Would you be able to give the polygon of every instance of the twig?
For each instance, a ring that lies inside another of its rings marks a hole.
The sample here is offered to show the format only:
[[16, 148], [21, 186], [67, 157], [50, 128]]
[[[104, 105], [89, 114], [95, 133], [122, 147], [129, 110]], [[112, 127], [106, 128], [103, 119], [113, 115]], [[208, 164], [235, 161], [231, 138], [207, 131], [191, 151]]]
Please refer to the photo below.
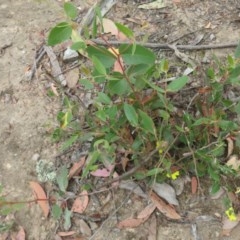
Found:
[[133, 192], [134, 189], [133, 188], [131, 192], [130, 190], [130, 192], [118, 208], [116, 208], [116, 210], [112, 212], [112, 213], [102, 224], [96, 231], [88, 240], [90, 240], [94, 239], [94, 238], [99, 232], [108, 221], [119, 211], [128, 200], [130, 196]]
[[63, 74], [62, 73], [59, 63], [56, 56], [51, 47], [45, 46], [44, 45], [44, 50], [45, 50], [50, 60], [52, 67], [52, 74], [55, 79], [57, 77], [60, 82], [63, 86], [66, 86], [66, 80]]
[[[200, 45], [175, 45], [177, 49], [182, 50], [187, 50], [191, 51], [196, 50], [204, 50], [217, 49], [230, 48], [234, 48], [238, 46], [238, 43], [226, 43], [224, 44], [218, 44]], [[136, 44], [146, 47], [152, 48], [156, 48], [164, 50], [172, 50], [172, 49], [169, 44], [152, 43], [148, 42], [149, 43], [136, 42]], [[129, 42], [119, 41], [110, 41], [109, 39], [108, 44], [112, 45], [129, 44]], [[97, 39], [92, 39], [91, 41], [97, 44], [102, 45], [107, 45], [103, 40]]]
[[109, 181], [100, 186], [100, 188], [104, 187], [118, 181], [122, 180], [131, 176], [142, 166], [149, 161], [154, 154], [158, 152], [158, 149], [156, 149], [151, 152], [150, 153], [144, 160], [142, 159], [140, 164], [134, 167], [130, 170], [126, 172], [120, 176]]
[[31, 74], [29, 78], [29, 80], [32, 80], [34, 76], [37, 69], [39, 63], [45, 54], [46, 52], [43, 45], [37, 50], [37, 51], [35, 55], [34, 63], [31, 69]]
[[4, 54], [5, 50], [6, 49], [12, 46], [12, 42], [8, 43], [7, 43], [0, 47], [0, 56], [2, 56]]

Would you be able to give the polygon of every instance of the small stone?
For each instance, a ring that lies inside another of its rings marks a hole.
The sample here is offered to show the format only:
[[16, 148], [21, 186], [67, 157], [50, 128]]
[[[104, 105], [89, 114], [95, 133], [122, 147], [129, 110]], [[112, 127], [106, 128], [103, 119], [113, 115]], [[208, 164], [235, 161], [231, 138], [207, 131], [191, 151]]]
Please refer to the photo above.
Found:
[[34, 161], [38, 161], [40, 158], [40, 154], [36, 153], [32, 156], [32, 160]]
[[70, 61], [74, 61], [78, 59], [78, 55], [77, 51], [73, 50], [69, 48], [67, 48], [64, 53], [63, 60], [63, 61], [67, 62]]
[[211, 41], [216, 39], [216, 36], [214, 34], [210, 34], [210, 39]]

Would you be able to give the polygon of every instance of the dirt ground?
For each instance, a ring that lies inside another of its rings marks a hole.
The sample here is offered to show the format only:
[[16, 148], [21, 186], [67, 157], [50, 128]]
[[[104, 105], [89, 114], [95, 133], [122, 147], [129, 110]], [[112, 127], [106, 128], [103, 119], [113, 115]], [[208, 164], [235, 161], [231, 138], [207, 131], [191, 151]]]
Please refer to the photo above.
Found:
[[[0, 182], [11, 199], [19, 199], [23, 200], [30, 199], [32, 195], [29, 186], [29, 181], [36, 180], [36, 160], [38, 154], [41, 159], [53, 161], [59, 150], [58, 146], [51, 141], [50, 134], [56, 125], [56, 115], [60, 106], [60, 100], [56, 98], [48, 98], [47, 93], [48, 80], [38, 79], [29, 82], [26, 77], [29, 67], [33, 64], [35, 52], [46, 37], [49, 29], [56, 23], [65, 18], [61, 6], [64, 1], [44, 0], [0, 0], [0, 77], [1, 81], [0, 88], [0, 151], [1, 155], [0, 174]], [[162, 43], [169, 43], [176, 42], [180, 44], [190, 44], [201, 36], [201, 44], [209, 44], [238, 42], [240, 35], [240, 4], [238, 0], [217, 0], [213, 1], [187, 0], [174, 1], [166, 0], [166, 8], [157, 10], [138, 10], [138, 2], [151, 2], [147, 1], [120, 0], [107, 16], [111, 19], [126, 24], [133, 29], [139, 39], [144, 36], [148, 36], [149, 40]], [[221, 239], [238, 240], [240, 235], [240, 226], [236, 227], [229, 238], [221, 238], [221, 221], [220, 217], [223, 213], [222, 200], [212, 201], [207, 194], [205, 198], [184, 198], [180, 200], [181, 209], [193, 213], [193, 222], [183, 223], [176, 223], [168, 221], [155, 213], [148, 222], [136, 229], [120, 230], [113, 228], [116, 221], [133, 215], [140, 211], [147, 201], [132, 195], [124, 206], [120, 209], [118, 214], [107, 221], [90, 239], [103, 239], [114, 240], [121, 239], [132, 240], [149, 239], [148, 234], [154, 222], [158, 240], [194, 240]], [[49, 240], [53, 239], [58, 226], [56, 222], [50, 218], [44, 219], [41, 211], [37, 205], [32, 205], [9, 217], [14, 219], [17, 224], [25, 229], [28, 240]], [[192, 51], [191, 56], [204, 61], [211, 58], [213, 53], [219, 56], [224, 56], [233, 52], [233, 48], [220, 50], [201, 52], [197, 54]], [[87, 1], [79, 0], [75, 2], [84, 15], [94, 1]], [[119, 190], [113, 208], [120, 204], [126, 193]], [[199, 238], [192, 233], [196, 226]], [[79, 219], [75, 218], [74, 227], [76, 230]]]

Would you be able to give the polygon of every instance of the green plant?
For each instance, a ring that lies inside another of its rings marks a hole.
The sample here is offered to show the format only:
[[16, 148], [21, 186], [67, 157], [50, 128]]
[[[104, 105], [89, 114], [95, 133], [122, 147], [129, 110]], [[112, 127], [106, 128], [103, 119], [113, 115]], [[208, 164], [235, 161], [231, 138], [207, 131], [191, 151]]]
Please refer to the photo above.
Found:
[[[230, 174], [234, 172], [221, 162], [225, 155], [226, 144], [225, 139], [227, 134], [235, 134], [239, 128], [239, 124], [230, 118], [239, 114], [240, 105], [224, 97], [225, 89], [230, 86], [239, 84], [240, 67], [239, 60], [239, 50], [237, 50], [235, 58], [229, 56], [227, 64], [223, 65], [217, 61], [212, 65], [219, 65], [208, 69], [206, 74], [205, 85], [199, 88], [189, 104], [185, 102], [184, 110], [178, 113], [177, 108], [177, 102], [172, 99], [172, 95], [181, 95], [181, 91], [188, 82], [188, 77], [182, 75], [166, 85], [165, 81], [170, 74], [168, 61], [164, 59], [159, 61], [151, 50], [135, 43], [133, 31], [119, 23], [116, 24], [117, 30], [127, 37], [131, 43], [122, 44], [117, 48], [111, 45], [104, 36], [104, 29], [99, 11], [96, 12], [92, 30], [88, 35], [101, 37], [105, 43], [106, 47], [89, 43], [77, 33], [77, 25], [70, 20], [76, 18], [76, 9], [70, 3], [66, 3], [64, 8], [69, 21], [59, 24], [51, 30], [48, 40], [49, 45], [54, 45], [71, 38], [73, 48], [92, 62], [92, 67], [86, 68], [88, 73], [85, 78], [80, 79], [79, 82], [86, 90], [97, 89], [93, 95], [93, 102], [91, 108], [85, 111], [84, 122], [85, 128], [78, 125], [77, 129], [72, 127], [74, 123], [73, 117], [72, 104], [70, 100], [65, 105], [65, 111], [58, 114], [60, 126], [55, 132], [60, 139], [63, 133], [70, 132], [70, 137], [64, 146], [69, 147], [73, 142], [91, 140], [91, 146], [89, 150], [88, 163], [83, 172], [82, 178], [86, 177], [90, 172], [99, 168], [112, 166], [122, 172], [131, 167], [145, 165], [144, 171], [135, 171], [134, 175], [136, 179], [147, 178], [151, 180], [164, 181], [168, 175], [178, 170], [188, 172], [199, 177], [209, 175], [213, 184], [213, 192], [218, 190], [221, 180], [221, 174]], [[145, 162], [144, 160], [152, 151], [157, 151], [149, 162]]]

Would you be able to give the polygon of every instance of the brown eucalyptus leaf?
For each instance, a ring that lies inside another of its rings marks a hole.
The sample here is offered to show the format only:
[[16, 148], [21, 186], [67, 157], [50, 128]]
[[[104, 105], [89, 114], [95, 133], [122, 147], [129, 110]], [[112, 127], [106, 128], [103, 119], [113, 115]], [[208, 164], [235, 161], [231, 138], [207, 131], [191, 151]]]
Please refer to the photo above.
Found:
[[83, 195], [78, 197], [77, 197], [74, 202], [71, 210], [72, 212], [83, 213], [87, 207], [89, 202], [88, 192], [85, 190], [83, 190], [80, 195]]
[[152, 191], [150, 194], [151, 200], [153, 201], [160, 212], [169, 218], [174, 219], [181, 219], [181, 217], [176, 211], [173, 207], [164, 202], [159, 196], [158, 198], [158, 195]]
[[36, 200], [38, 204], [41, 208], [43, 212], [45, 217], [47, 218], [48, 215], [50, 210], [49, 203], [49, 202], [45, 193], [43, 189], [39, 183], [31, 181], [30, 184], [30, 186], [34, 193]]

